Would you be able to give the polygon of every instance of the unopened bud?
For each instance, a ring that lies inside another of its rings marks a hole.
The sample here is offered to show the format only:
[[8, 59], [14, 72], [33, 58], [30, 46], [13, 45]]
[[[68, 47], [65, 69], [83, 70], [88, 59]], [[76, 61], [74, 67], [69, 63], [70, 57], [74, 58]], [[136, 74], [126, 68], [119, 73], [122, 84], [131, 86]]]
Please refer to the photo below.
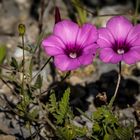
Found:
[[61, 21], [61, 17], [60, 12], [58, 7], [55, 7], [55, 24]]
[[18, 27], [18, 31], [20, 36], [23, 36], [25, 34], [26, 28], [24, 24], [19, 24]]

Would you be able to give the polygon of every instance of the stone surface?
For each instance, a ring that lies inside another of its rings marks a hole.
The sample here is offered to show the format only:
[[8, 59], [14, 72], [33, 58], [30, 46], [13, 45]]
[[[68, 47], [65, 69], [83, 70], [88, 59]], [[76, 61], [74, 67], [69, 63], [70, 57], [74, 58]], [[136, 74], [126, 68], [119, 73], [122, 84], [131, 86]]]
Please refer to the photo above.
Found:
[[7, 135], [0, 135], [0, 140], [15, 140], [17, 139], [13, 136]]

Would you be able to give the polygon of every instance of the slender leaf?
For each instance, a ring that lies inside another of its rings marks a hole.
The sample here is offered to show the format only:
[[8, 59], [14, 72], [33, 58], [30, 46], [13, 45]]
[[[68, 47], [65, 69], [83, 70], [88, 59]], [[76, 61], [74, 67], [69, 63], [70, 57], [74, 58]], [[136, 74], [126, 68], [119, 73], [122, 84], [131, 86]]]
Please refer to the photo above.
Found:
[[6, 46], [4, 45], [0, 45], [0, 64], [2, 64], [6, 55]]

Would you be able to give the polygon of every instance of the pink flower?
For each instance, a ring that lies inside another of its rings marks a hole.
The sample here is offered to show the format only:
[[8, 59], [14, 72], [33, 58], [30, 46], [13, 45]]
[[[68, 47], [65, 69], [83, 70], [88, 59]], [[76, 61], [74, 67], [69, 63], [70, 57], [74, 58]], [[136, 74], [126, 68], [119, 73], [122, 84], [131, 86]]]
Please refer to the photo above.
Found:
[[122, 16], [118, 16], [111, 18], [107, 23], [107, 24], [105, 28], [100, 28], [99, 31], [99, 38], [97, 42], [97, 43], [100, 47], [100, 55], [99, 53], [100, 59], [104, 62], [117, 63], [121, 61], [123, 61], [128, 64], [133, 64], [140, 60], [140, 24], [133, 26], [129, 20]]
[[72, 70], [77, 68], [81, 66], [91, 64], [95, 55], [96, 51], [98, 47], [96, 43], [98, 36], [97, 30], [94, 25], [89, 24], [85, 24], [81, 27], [80, 27], [75, 23], [71, 21], [67, 20], [65, 20], [58, 22], [54, 27], [53, 34], [51, 35], [47, 38], [42, 41], [42, 45], [44, 48], [46, 53], [49, 55], [54, 57], [54, 63], [56, 67], [63, 71]]

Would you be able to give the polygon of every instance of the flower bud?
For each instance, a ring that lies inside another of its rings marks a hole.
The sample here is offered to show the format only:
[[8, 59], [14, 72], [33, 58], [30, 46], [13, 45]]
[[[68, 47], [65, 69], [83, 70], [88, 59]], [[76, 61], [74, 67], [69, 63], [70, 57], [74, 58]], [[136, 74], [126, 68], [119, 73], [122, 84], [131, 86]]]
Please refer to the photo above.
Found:
[[24, 24], [19, 24], [18, 27], [18, 31], [20, 36], [23, 36], [25, 34], [26, 28]]

